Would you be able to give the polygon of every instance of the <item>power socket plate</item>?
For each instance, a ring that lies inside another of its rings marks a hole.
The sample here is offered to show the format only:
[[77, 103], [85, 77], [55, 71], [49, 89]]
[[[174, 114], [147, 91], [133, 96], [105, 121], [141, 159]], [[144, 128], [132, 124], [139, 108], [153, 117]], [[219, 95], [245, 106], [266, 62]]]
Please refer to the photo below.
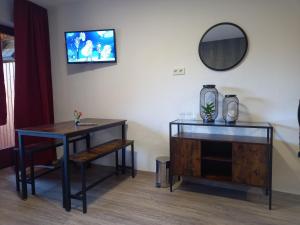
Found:
[[173, 70], [173, 74], [174, 76], [181, 75], [185, 75], [185, 68], [176, 68]]

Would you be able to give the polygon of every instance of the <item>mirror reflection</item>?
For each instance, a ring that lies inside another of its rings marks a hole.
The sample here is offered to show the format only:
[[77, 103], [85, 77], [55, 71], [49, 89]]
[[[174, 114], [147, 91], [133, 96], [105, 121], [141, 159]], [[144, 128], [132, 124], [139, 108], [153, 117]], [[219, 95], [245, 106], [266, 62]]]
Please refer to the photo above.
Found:
[[205, 65], [211, 69], [221, 71], [230, 69], [237, 65], [242, 60], [246, 53], [248, 44], [246, 35], [244, 31], [238, 26], [234, 24], [230, 23], [220, 23], [210, 28], [203, 36], [200, 42], [199, 47], [199, 54], [200, 58]]

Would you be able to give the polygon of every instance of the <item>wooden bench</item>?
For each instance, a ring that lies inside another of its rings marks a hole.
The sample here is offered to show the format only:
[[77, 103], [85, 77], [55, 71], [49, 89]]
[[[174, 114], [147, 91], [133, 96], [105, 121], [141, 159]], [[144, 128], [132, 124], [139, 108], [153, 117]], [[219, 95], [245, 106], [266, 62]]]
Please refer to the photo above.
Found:
[[[25, 146], [25, 154], [27, 155], [28, 159], [28, 163], [30, 168], [29, 177], [26, 178], [26, 182], [31, 185], [31, 190], [33, 195], [35, 195], [35, 179], [42, 176], [54, 171], [60, 168], [60, 167], [59, 163], [58, 165], [53, 164], [51, 165], [47, 165], [47, 171], [45, 171], [37, 175], [35, 175], [34, 166], [35, 168], [34, 159], [34, 154], [51, 149], [51, 148], [55, 148], [63, 145], [62, 141], [55, 141], [51, 142], [43, 142], [31, 144]], [[15, 171], [16, 185], [16, 189], [19, 193], [20, 189], [20, 185], [19, 164], [19, 149], [20, 148], [16, 147], [12, 150], [14, 150]], [[89, 145], [89, 136], [87, 135], [83, 135], [85, 136], [81, 136], [73, 138], [68, 142], [72, 144], [73, 144], [73, 151], [76, 152], [76, 142], [85, 139], [87, 142], [87, 148]]]
[[[123, 149], [130, 145], [131, 149], [131, 175], [134, 179], [135, 174], [134, 165], [134, 140], [127, 140], [117, 139], [92, 148], [82, 152], [70, 156], [70, 161], [79, 164], [81, 169], [81, 179], [82, 187], [80, 191], [75, 194], [71, 194], [71, 198], [83, 201], [82, 202], [83, 208], [83, 213], [86, 213], [87, 211], [86, 192], [93, 187], [107, 178], [112, 176], [114, 173], [118, 174], [118, 150]], [[88, 186], [86, 184], [86, 170], [87, 166], [90, 162], [115, 152], [116, 172], [108, 175], [93, 183]]]

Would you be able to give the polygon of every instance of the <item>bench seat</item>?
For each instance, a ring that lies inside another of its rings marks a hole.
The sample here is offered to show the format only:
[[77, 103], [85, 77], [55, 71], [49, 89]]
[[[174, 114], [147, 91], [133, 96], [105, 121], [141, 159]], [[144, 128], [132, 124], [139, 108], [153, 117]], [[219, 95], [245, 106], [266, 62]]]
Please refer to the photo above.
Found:
[[[25, 145], [25, 152], [29, 152], [34, 153], [41, 151], [43, 151], [52, 148], [59, 147], [63, 145], [63, 142], [60, 140], [57, 140], [53, 141], [45, 142], [41, 142]], [[80, 140], [86, 139], [86, 136], [78, 136], [80, 137], [75, 137], [70, 139], [69, 142], [70, 143], [74, 143]], [[15, 151], [19, 151], [19, 147], [15, 147], [14, 150]]]
[[79, 164], [81, 168], [81, 190], [75, 194], [71, 194], [71, 198], [83, 201], [82, 202], [83, 208], [83, 213], [87, 213], [87, 201], [86, 192], [107, 178], [114, 174], [110, 174], [91, 184], [87, 186], [86, 183], [86, 169], [88, 164], [93, 161], [97, 159], [105, 156], [112, 153], [115, 153], [116, 167], [116, 174], [118, 174], [118, 151], [122, 149], [122, 154], [124, 157], [124, 165], [122, 162], [123, 169], [123, 173], [125, 173], [125, 148], [130, 145], [131, 149], [131, 175], [134, 179], [135, 174], [134, 171], [134, 140], [127, 140], [117, 139], [89, 149], [69, 156], [69, 159], [71, 162]]
[[70, 161], [77, 163], [88, 163], [106, 155], [133, 144], [134, 141], [132, 140], [127, 140], [117, 139], [107, 143], [94, 147], [86, 151], [81, 152], [73, 155], [70, 155]]

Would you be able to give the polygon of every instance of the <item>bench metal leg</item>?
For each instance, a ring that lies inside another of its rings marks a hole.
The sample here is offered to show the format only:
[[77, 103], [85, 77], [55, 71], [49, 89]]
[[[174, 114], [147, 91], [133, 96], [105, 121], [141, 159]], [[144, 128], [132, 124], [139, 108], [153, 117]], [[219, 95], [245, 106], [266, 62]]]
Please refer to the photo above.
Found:
[[77, 152], [77, 142], [75, 140], [73, 143], [73, 153], [76, 154]]
[[135, 172], [134, 159], [134, 144], [132, 144], [131, 147], [131, 156], [132, 166], [131, 170], [132, 174], [132, 178], [136, 177], [135, 176]]
[[30, 180], [32, 195], [35, 195], [36, 194], [35, 189], [35, 178], [34, 167], [34, 163], [33, 154], [31, 153], [29, 154], [30, 168]]
[[119, 163], [118, 150], [115, 152], [115, 163], [116, 175], [119, 175]]
[[126, 148], [122, 148], [122, 174], [125, 174], [126, 166], [126, 157], [125, 159], [126, 155]]
[[84, 162], [81, 166], [81, 172], [82, 188], [82, 201], [83, 209], [83, 213], [86, 213], [87, 211], [87, 207], [86, 192], [86, 166]]
[[16, 187], [16, 191], [19, 192], [20, 192], [20, 181], [19, 172], [19, 168], [18, 163], [19, 165], [18, 156], [18, 152], [16, 152], [15, 155], [14, 159], [15, 161], [15, 169], [14, 167], [15, 171]]
[[[86, 135], [86, 148], [88, 151], [91, 147], [91, 138], [90, 133]], [[92, 164], [90, 162], [87, 164], [87, 168], [91, 168]]]

